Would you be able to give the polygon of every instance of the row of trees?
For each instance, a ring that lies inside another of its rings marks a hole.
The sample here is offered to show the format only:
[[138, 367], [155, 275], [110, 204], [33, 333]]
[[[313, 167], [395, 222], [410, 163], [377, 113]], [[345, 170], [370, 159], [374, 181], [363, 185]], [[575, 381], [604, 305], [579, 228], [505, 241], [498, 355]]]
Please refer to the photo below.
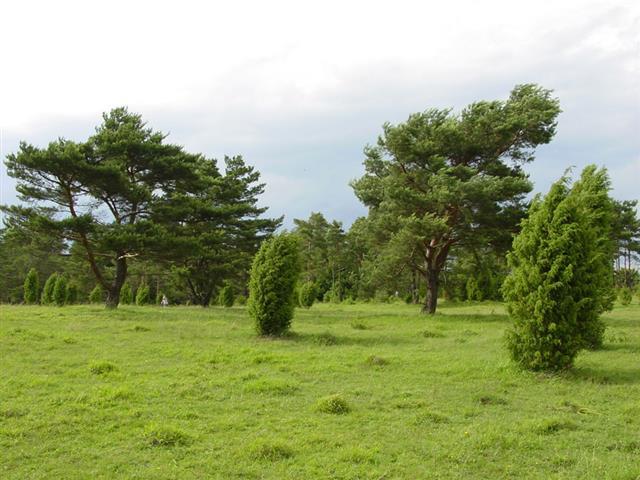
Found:
[[[39, 255], [52, 265], [43, 265], [43, 275], [58, 270], [60, 264], [74, 268], [86, 278], [88, 273], [105, 295], [106, 306], [114, 308], [120, 303], [120, 293], [129, 275], [131, 263], [135, 262], [146, 278], [171, 278], [166, 283], [182, 282], [192, 302], [207, 306], [224, 282], [245, 284], [250, 263], [262, 240], [272, 234], [281, 224], [282, 218], [263, 218], [267, 208], [258, 206], [258, 197], [265, 190], [258, 173], [238, 156], [225, 158], [224, 171], [220, 171], [216, 160], [185, 152], [182, 147], [166, 143], [166, 136], [147, 127], [140, 117], [120, 107], [103, 116], [103, 122], [88, 140], [81, 143], [60, 139], [42, 149], [23, 142], [18, 152], [7, 156], [7, 172], [17, 180], [17, 190], [24, 205], [2, 207], [6, 217], [1, 243], [9, 246], [24, 239], [40, 253], [30, 256], [34, 248], [27, 251], [32, 263]], [[9, 257], [14, 253], [7, 249], [3, 254]]]
[[[23, 142], [18, 152], [7, 157], [8, 172], [16, 179], [23, 206], [4, 207], [5, 227], [0, 233], [0, 300], [24, 301], [22, 283], [30, 267], [36, 266], [42, 278], [61, 271], [79, 287], [79, 298], [87, 298], [95, 284], [108, 305], [114, 308], [129, 285], [147, 285], [151, 300], [164, 293], [175, 303], [214, 304], [226, 287], [246, 297], [251, 261], [261, 242], [280, 226], [282, 218], [265, 218], [266, 209], [256, 203], [264, 188], [257, 172], [239, 157], [226, 157], [222, 171], [216, 161], [167, 143], [166, 136], [147, 127], [139, 116], [118, 108], [107, 114], [93, 136], [81, 143], [60, 139], [41, 149]], [[532, 84], [516, 86], [506, 101], [476, 101], [457, 114], [447, 109], [433, 109], [412, 115], [400, 125], [385, 124], [377, 143], [365, 149], [365, 174], [351, 184], [357, 196], [369, 209], [368, 216], [357, 219], [348, 230], [318, 213], [294, 221], [293, 232], [300, 243], [301, 271], [298, 300], [303, 306], [314, 300], [341, 301], [400, 297], [414, 303], [423, 302], [423, 311], [434, 313], [438, 297], [470, 300], [501, 299], [501, 286], [510, 269], [505, 256], [530, 206], [525, 197], [533, 188], [522, 167], [533, 160], [536, 146], [550, 142], [555, 133], [559, 104], [550, 91]], [[614, 282], [620, 287], [634, 288], [638, 278], [634, 266], [640, 253], [640, 226], [635, 202], [614, 202], [611, 234], [616, 243]]]

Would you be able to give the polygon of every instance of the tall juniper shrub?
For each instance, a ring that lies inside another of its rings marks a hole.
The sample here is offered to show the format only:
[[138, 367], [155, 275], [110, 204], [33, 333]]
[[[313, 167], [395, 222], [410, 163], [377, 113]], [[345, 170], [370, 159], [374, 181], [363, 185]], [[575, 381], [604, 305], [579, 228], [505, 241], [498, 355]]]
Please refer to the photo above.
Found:
[[295, 295], [295, 288], [300, 270], [299, 247], [296, 239], [292, 235], [282, 234], [265, 241], [261, 246], [253, 261], [249, 286], [250, 293], [248, 304], [248, 310], [255, 322], [257, 331], [261, 335], [281, 335], [289, 329], [293, 316], [296, 302]]

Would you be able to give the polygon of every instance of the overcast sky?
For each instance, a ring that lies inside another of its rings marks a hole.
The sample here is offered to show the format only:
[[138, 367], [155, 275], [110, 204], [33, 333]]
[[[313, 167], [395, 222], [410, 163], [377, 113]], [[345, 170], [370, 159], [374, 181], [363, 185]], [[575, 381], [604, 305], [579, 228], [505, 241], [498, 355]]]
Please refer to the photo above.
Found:
[[[268, 186], [263, 201], [274, 215], [286, 214], [287, 224], [316, 210], [348, 224], [364, 212], [347, 183], [362, 174], [363, 146], [376, 140], [384, 121], [401, 122], [411, 113], [434, 107], [461, 108], [475, 100], [505, 99], [515, 84], [534, 82], [555, 90], [563, 108], [555, 141], [539, 149], [535, 162], [527, 167], [537, 191], [543, 191], [569, 167], [594, 163], [609, 167], [617, 199], [639, 199], [640, 195], [640, 1], [388, 1], [256, 1], [200, 2], [180, 1], [38, 2], [22, 0], [0, 4], [0, 122], [3, 156], [16, 150], [20, 139], [43, 146], [59, 136], [84, 141], [100, 121], [101, 112], [124, 105], [143, 115], [152, 127], [170, 133], [169, 141], [216, 158], [240, 153], [261, 172]], [[16, 202], [14, 184], [1, 166], [0, 203]]]

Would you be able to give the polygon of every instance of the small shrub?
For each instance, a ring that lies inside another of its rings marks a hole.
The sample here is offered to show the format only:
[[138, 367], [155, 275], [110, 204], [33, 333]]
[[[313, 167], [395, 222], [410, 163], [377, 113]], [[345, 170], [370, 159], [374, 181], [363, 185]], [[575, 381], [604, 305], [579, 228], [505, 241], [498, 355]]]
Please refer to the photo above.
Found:
[[319, 399], [316, 404], [316, 410], [319, 412], [340, 415], [349, 413], [351, 409], [349, 405], [345, 399], [339, 394], [335, 394]]
[[287, 445], [279, 442], [269, 442], [262, 441], [252, 444], [249, 449], [251, 458], [262, 461], [277, 461], [286, 459], [291, 457], [294, 455], [294, 451]]
[[71, 305], [77, 303], [79, 294], [78, 291], [78, 287], [76, 283], [70, 282], [67, 287], [66, 298], [66, 304]]
[[101, 303], [104, 302], [104, 293], [100, 285], [96, 285], [90, 293], [88, 299], [90, 303], [95, 304]]
[[131, 286], [128, 282], [125, 282], [121, 288], [120, 294], [119, 303], [123, 305], [128, 305], [133, 303], [133, 292]]
[[68, 283], [67, 279], [65, 275], [59, 275], [56, 281], [53, 292], [53, 302], [58, 306], [64, 306], [66, 302], [68, 293], [67, 291]]
[[477, 279], [474, 277], [469, 277], [466, 283], [466, 299], [470, 301], [482, 301], [483, 297], [483, 293], [479, 286]]
[[144, 435], [145, 442], [150, 446], [157, 447], [171, 447], [189, 444], [190, 437], [184, 432], [176, 428], [169, 426], [157, 426], [153, 425], [148, 427]]
[[239, 306], [245, 306], [247, 303], [247, 297], [244, 295], [237, 295], [235, 298], [235, 304]]
[[41, 302], [44, 305], [51, 305], [54, 301], [53, 295], [58, 276], [58, 273], [52, 273], [48, 278], [44, 285], [42, 293]]
[[25, 279], [24, 284], [24, 300], [26, 304], [34, 304], [38, 303], [39, 297], [39, 291], [40, 287], [39, 278], [38, 274], [35, 268], [31, 268], [28, 273]]
[[306, 282], [300, 286], [298, 290], [298, 302], [301, 308], [310, 308], [315, 301], [317, 294], [317, 290], [315, 284], [312, 282]]
[[633, 293], [631, 289], [626, 287], [621, 289], [620, 289], [618, 293], [618, 297], [621, 304], [625, 306], [630, 304], [633, 298]]
[[106, 374], [117, 370], [116, 365], [108, 361], [95, 361], [90, 364], [90, 370], [92, 374], [101, 375]]
[[298, 242], [294, 236], [282, 234], [263, 242], [253, 261], [249, 286], [250, 293], [248, 305], [248, 312], [254, 320], [259, 335], [282, 335], [289, 330], [293, 316], [296, 302], [294, 297], [296, 284], [300, 269], [299, 251]]
[[233, 287], [230, 285], [226, 285], [221, 289], [219, 293], [218, 300], [219, 305], [228, 308], [232, 307], [234, 303], [235, 299], [235, 293]]
[[150, 287], [145, 283], [141, 283], [136, 292], [136, 305], [141, 306], [147, 305], [151, 302]]

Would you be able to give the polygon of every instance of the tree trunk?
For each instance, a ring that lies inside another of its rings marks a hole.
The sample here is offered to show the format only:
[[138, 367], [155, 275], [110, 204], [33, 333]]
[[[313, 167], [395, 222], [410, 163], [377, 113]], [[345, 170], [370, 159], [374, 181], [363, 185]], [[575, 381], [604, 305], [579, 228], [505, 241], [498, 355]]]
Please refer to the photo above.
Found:
[[438, 290], [438, 282], [439, 272], [431, 269], [428, 269], [425, 275], [426, 286], [427, 290], [425, 302], [422, 309], [422, 313], [435, 314], [437, 306]]
[[118, 255], [116, 259], [116, 271], [114, 281], [108, 290], [107, 288], [107, 296], [105, 306], [108, 309], [114, 309], [118, 307], [121, 289], [126, 279], [127, 273], [127, 261], [125, 256], [124, 258], [124, 252], [118, 252]]

